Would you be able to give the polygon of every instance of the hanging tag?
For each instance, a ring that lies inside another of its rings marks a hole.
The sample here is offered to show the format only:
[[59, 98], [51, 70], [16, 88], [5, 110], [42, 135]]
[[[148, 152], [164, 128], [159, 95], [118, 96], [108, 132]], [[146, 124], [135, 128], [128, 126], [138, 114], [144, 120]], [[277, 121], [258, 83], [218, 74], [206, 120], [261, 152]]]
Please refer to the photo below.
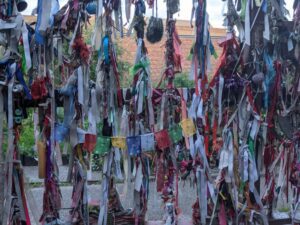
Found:
[[180, 123], [183, 130], [184, 136], [189, 137], [193, 136], [196, 132], [196, 131], [195, 125], [192, 119], [185, 119], [180, 122], [182, 123]]
[[152, 133], [149, 134], [141, 135], [141, 143], [142, 151], [145, 152], [150, 151], [154, 151], [155, 149], [155, 145], [154, 134]]
[[112, 140], [112, 146], [116, 148], [118, 148], [124, 150], [127, 148], [126, 143], [126, 138], [124, 137], [112, 137], [111, 142]]

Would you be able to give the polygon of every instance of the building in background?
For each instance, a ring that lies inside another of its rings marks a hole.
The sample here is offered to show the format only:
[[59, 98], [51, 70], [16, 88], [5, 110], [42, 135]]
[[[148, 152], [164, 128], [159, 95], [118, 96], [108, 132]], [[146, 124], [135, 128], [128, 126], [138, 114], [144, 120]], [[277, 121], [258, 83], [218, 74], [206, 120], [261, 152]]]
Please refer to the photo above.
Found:
[[[176, 25], [179, 36], [182, 42], [181, 46], [182, 56], [182, 64], [183, 74], [188, 74], [190, 70], [191, 66], [191, 62], [189, 58], [191, 47], [195, 41], [194, 28], [191, 28], [190, 21], [184, 20], [177, 20]], [[165, 49], [164, 45], [166, 40], [165, 36], [161, 41], [155, 44], [148, 43], [145, 37], [146, 46], [148, 50], [149, 57], [151, 65], [151, 73], [152, 80], [154, 84], [158, 82], [164, 70], [165, 66], [164, 53]], [[135, 59], [136, 52], [137, 46], [134, 31], [130, 37], [125, 37], [118, 42], [123, 52], [121, 59], [122, 60], [132, 65]], [[226, 29], [218, 28], [211, 28], [210, 33], [212, 41], [218, 56], [221, 54], [222, 50], [218, 45], [218, 41], [226, 35]], [[208, 75], [214, 74], [213, 73], [217, 64], [217, 60], [211, 57], [211, 70]], [[36, 16], [24, 16], [26, 23], [32, 23], [36, 21]], [[93, 16], [90, 20], [90, 24], [91, 30], [94, 25], [95, 18], [94, 20]], [[165, 28], [165, 21], [164, 23], [164, 30]]]

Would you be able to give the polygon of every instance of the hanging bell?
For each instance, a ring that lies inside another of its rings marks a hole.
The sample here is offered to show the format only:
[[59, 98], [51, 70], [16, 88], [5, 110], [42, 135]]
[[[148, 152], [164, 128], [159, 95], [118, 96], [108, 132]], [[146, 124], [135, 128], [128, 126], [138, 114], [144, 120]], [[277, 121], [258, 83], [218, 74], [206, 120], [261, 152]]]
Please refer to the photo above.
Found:
[[26, 1], [24, 0], [17, 0], [17, 8], [19, 12], [20, 12], [24, 11], [27, 7], [28, 5]]
[[162, 38], [164, 33], [163, 22], [161, 18], [153, 17], [154, 16], [150, 17], [149, 23], [147, 29], [146, 37], [149, 42], [153, 44], [158, 42], [161, 41]]
[[95, 1], [93, 1], [89, 3], [86, 5], [86, 11], [89, 13], [87, 14], [94, 15], [95, 15], [97, 10], [97, 2]]
[[265, 77], [263, 73], [261, 72], [258, 73], [252, 76], [252, 80], [255, 84], [259, 85], [262, 84], [263, 80], [264, 82]]

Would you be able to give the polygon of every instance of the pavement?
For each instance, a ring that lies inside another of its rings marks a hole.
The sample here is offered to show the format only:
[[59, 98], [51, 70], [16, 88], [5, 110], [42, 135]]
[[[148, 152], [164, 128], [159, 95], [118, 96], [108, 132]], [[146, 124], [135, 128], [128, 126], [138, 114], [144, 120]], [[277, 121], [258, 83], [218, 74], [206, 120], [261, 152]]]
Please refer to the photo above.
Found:
[[[37, 167], [24, 167], [24, 173], [26, 178], [27, 188], [27, 196], [32, 225], [39, 225], [38, 221], [42, 213], [43, 194], [44, 190], [42, 178], [38, 180]], [[192, 216], [192, 206], [196, 200], [196, 190], [192, 186], [190, 182], [183, 182], [179, 181], [179, 206], [181, 210], [179, 225], [190, 224]], [[156, 192], [156, 186], [155, 182], [150, 182], [150, 189], [147, 216], [146, 215], [147, 221], [152, 221], [147, 224], [162, 224], [160, 221], [163, 217], [164, 212], [161, 198], [159, 193]], [[63, 183], [65, 184], [60, 187], [62, 195], [62, 208], [60, 212], [62, 221], [67, 219], [71, 204], [72, 184]], [[122, 183], [117, 183], [117, 189], [120, 195], [120, 198], [124, 208], [133, 208], [133, 187], [127, 187]], [[88, 196], [89, 202], [99, 204], [101, 200], [101, 185], [97, 184], [88, 185]], [[60, 168], [60, 181], [65, 182], [67, 177], [68, 168], [65, 165]], [[91, 177], [93, 181], [99, 181], [101, 176], [100, 173], [93, 172]]]

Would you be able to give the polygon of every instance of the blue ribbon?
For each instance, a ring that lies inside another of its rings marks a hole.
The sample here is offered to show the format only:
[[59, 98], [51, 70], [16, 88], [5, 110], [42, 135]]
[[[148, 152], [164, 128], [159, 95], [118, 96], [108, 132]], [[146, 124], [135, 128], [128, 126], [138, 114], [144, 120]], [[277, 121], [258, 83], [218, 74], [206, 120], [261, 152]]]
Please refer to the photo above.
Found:
[[42, 45], [45, 43], [45, 39], [43, 35], [39, 32], [39, 30], [41, 23], [43, 13], [42, 4], [43, 6], [43, 1], [50, 1], [52, 2], [51, 7], [51, 11], [49, 19], [49, 25], [52, 27], [54, 23], [54, 16], [59, 10], [59, 4], [57, 0], [38, 0], [37, 14], [38, 14], [36, 26], [35, 31], [35, 39], [38, 44]]
[[107, 66], [110, 62], [109, 51], [109, 37], [107, 36], [106, 35], [103, 39], [102, 44], [104, 57], [104, 61]]
[[[50, 19], [49, 23], [50, 21], [50, 23], [51, 28], [54, 24], [54, 16], [59, 10], [60, 6], [58, 0], [52, 0], [52, 6], [50, 15]], [[53, 3], [54, 2], [56, 3]]]
[[274, 80], [276, 72], [273, 66], [273, 62], [272, 58], [269, 54], [265, 52], [264, 55], [264, 59], [266, 66], [266, 74], [265, 78], [264, 83], [266, 90], [264, 94], [264, 105], [265, 109], [267, 109], [269, 104], [269, 94], [270, 88], [274, 82]]
[[61, 143], [63, 141], [64, 141], [65, 138], [69, 132], [69, 128], [66, 127], [62, 124], [55, 124], [55, 141]]
[[30, 100], [32, 99], [32, 96], [31, 96], [29, 88], [28, 88], [24, 79], [23, 74], [20, 68], [18, 67], [16, 71], [16, 77], [19, 82], [20, 82], [23, 87], [24, 91], [26, 95], [26, 98]]
[[261, 7], [263, 12], [266, 13], [267, 13], [267, 2], [264, 0], [263, 0], [262, 5]]
[[75, 110], [74, 95], [76, 91], [76, 87], [72, 85], [67, 85], [60, 89], [60, 94], [65, 96], [68, 97], [69, 97], [70, 104], [69, 107], [69, 111], [65, 111], [64, 121], [63, 123], [65, 127], [69, 128], [75, 112]]
[[38, 13], [37, 20], [37, 21], [35, 29], [35, 39], [38, 44], [43, 45], [44, 43], [44, 37], [40, 34], [39, 30], [40, 24], [41, 26], [42, 14], [42, 4], [43, 0], [38, 0], [37, 15]]

